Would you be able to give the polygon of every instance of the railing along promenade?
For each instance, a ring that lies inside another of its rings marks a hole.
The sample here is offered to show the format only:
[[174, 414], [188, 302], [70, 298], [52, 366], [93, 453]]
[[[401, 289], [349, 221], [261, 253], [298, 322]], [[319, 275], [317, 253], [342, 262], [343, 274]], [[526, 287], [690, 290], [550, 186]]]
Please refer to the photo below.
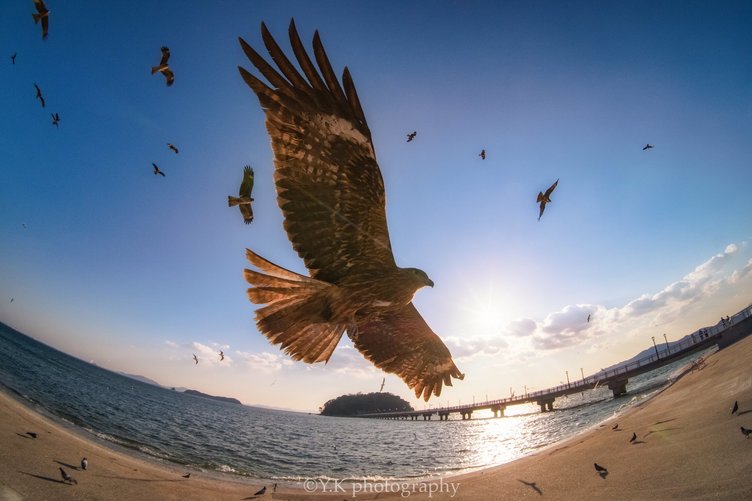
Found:
[[684, 341], [660, 348], [654, 344], [655, 353], [610, 369], [601, 371], [573, 382], [538, 391], [530, 392], [521, 395], [475, 403], [409, 411], [389, 410], [359, 414], [358, 417], [390, 419], [417, 419], [421, 417], [425, 420], [430, 420], [433, 415], [438, 415], [440, 420], [448, 420], [450, 413], [459, 413], [463, 419], [470, 419], [474, 411], [489, 409], [496, 417], [503, 416], [505, 407], [529, 403], [539, 404], [542, 413], [553, 410], [553, 403], [557, 397], [605, 386], [612, 390], [614, 397], [621, 396], [627, 392], [626, 388], [629, 378], [654, 370], [694, 352], [708, 348], [714, 345], [720, 345], [727, 331], [734, 330], [724, 346], [744, 337], [752, 331], [752, 304], [733, 316], [727, 321], [723, 320], [713, 326], [699, 329], [693, 333]]

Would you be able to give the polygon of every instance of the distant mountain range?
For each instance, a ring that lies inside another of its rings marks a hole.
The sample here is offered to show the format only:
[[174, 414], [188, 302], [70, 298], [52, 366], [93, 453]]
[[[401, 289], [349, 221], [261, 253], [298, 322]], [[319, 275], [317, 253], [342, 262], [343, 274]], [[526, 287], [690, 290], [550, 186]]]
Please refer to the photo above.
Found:
[[228, 397], [215, 396], [207, 394], [194, 390], [187, 389], [183, 392], [186, 394], [197, 396], [199, 397], [211, 399], [224, 402], [242, 405], [240, 401], [234, 398]]
[[119, 372], [119, 374], [138, 381], [148, 384], [160, 387], [164, 387], [161, 385], [157, 382], [144, 376], [138, 375], [134, 375], [122, 372]]
[[[234, 398], [209, 395], [195, 390], [188, 389], [183, 387], [171, 388], [173, 390], [196, 396], [237, 404], [242, 404], [240, 401]], [[138, 381], [163, 388], [167, 388], [155, 381], [144, 376], [131, 374], [120, 372], [119, 374]]]

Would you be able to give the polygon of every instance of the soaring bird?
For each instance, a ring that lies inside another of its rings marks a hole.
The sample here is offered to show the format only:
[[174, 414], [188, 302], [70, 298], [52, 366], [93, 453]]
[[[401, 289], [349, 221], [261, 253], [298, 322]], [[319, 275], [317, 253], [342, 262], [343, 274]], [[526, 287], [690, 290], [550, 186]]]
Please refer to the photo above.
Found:
[[263, 486], [260, 490], [255, 493], [254, 496], [259, 496], [265, 494], [266, 490], [266, 486]]
[[53, 113], [55, 114], [51, 114], [53, 120], [52, 123], [57, 127], [59, 126], [60, 118], [58, 113]]
[[176, 147], [171, 143], [167, 143], [168, 148], [172, 150], [176, 154], [180, 153], [179, 152], [177, 147]]
[[220, 359], [220, 361], [223, 361], [225, 357], [223, 352], [222, 349], [219, 353]]
[[58, 467], [64, 482], [67, 482], [71, 484], [77, 484], [77, 481], [71, 476], [61, 467]]
[[551, 202], [550, 195], [558, 185], [559, 179], [548, 188], [545, 193], [539, 192], [537, 199], [537, 203], [540, 203], [540, 209], [538, 221], [539, 221], [543, 214], [545, 209], [546, 204]]
[[158, 72], [162, 73], [165, 77], [167, 86], [171, 86], [174, 82], [174, 75], [169, 66], [168, 61], [170, 57], [170, 51], [168, 47], [164, 46], [161, 47], [162, 57], [158, 66], [153, 66], [151, 69], [151, 73], [152, 75]]
[[737, 412], [739, 407], [738, 405], [738, 401], [735, 401], [735, 402], [732, 409], [731, 413], [732, 415], [736, 413]]
[[587, 323], [589, 323], [591, 319], [591, 315], [589, 314], [588, 313], [587, 319]]
[[481, 149], [483, 150], [479, 153], [479, 155], [483, 161], [484, 160], [486, 159], [486, 153], [485, 149]]
[[160, 170], [158, 166], [154, 163], [152, 163], [153, 167], [153, 171], [155, 175], [160, 175], [164, 177], [166, 176], [165, 173]]
[[252, 202], [255, 200], [252, 197], [252, 192], [254, 184], [254, 170], [248, 165], [244, 167], [242, 182], [239, 189], [239, 197], [228, 196], [228, 207], [238, 206], [243, 217], [244, 222], [249, 225], [253, 220]]
[[451, 385], [451, 378], [464, 379], [446, 346], [421, 317], [411, 300], [419, 288], [435, 285], [420, 268], [398, 268], [392, 251], [386, 220], [386, 201], [383, 179], [376, 158], [371, 134], [349, 70], [345, 67], [340, 85], [316, 31], [313, 40], [315, 66], [300, 41], [293, 19], [289, 28], [290, 43], [303, 75], [297, 70], [262, 23], [262, 37], [277, 70], [243, 40], [239, 40], [244, 52], [270, 86], [240, 67], [241, 76], [256, 94], [265, 115], [274, 154], [277, 201], [283, 213], [285, 232], [309, 271], [311, 277], [288, 271], [247, 249], [247, 258], [262, 271], [244, 270], [251, 302], [266, 305], [256, 310], [256, 322], [260, 332], [294, 359], [310, 363], [328, 361], [345, 330], [356, 348], [379, 369], [398, 375], [417, 394], [426, 400], [441, 393], [442, 385]]
[[642, 149], [643, 151], [654, 148], [654, 146], [648, 143]]
[[382, 381], [379, 392], [382, 392], [385, 384], [385, 378], [382, 378]]
[[407, 141], [405, 142], [411, 142], [416, 137], [417, 133], [417, 131], [413, 131], [412, 133], [408, 133], [407, 136]]
[[81, 461], [81, 466], [82, 470], [87, 470], [88, 468], [88, 461], [86, 457], [83, 457]]
[[196, 365], [197, 363], [198, 365], [198, 359], [196, 355], [194, 353], [193, 355], [193, 359]]
[[15, 60], [17, 55], [17, 53], [14, 53], [11, 57], [12, 64], [15, 64]]
[[36, 96], [40, 101], [43, 108], [45, 107], [45, 101], [42, 95], [41, 90], [37, 84], [35, 83], [34, 82], [34, 86], [36, 90]]
[[46, 7], [43, 0], [33, 0], [36, 8], [37, 12], [32, 14], [35, 24], [38, 24], [41, 19], [42, 33], [42, 38], [46, 40], [48, 33], [48, 27], [49, 17], [50, 11]]

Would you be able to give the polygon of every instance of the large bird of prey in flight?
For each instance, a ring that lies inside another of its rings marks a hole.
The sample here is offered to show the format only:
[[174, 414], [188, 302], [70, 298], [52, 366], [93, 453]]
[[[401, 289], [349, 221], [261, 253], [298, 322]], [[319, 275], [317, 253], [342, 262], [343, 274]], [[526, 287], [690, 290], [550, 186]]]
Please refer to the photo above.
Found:
[[539, 221], [543, 214], [547, 203], [551, 202], [550, 196], [558, 184], [559, 180], [555, 181], [544, 193], [540, 191], [537, 197], [537, 201], [540, 205], [540, 209], [538, 221]]
[[239, 197], [228, 196], [228, 207], [238, 206], [244, 221], [246, 224], [250, 224], [253, 220], [252, 202], [255, 200], [252, 197], [252, 192], [254, 184], [254, 173], [253, 168], [247, 165], [244, 168], [243, 178], [239, 190]]
[[174, 82], [174, 75], [170, 68], [168, 63], [170, 56], [170, 51], [168, 47], [164, 46], [161, 49], [162, 56], [159, 65], [151, 67], [151, 73], [152, 75], [158, 72], [162, 73], [166, 77], [166, 86], [171, 86]]
[[45, 106], [45, 101], [40, 88], [39, 87], [35, 82], [34, 86], [36, 90], [36, 97], [40, 102], [42, 107], [44, 108]]
[[46, 7], [43, 0], [34, 0], [35, 8], [36, 6], [37, 13], [32, 13], [33, 19], [36, 25], [41, 19], [42, 34], [42, 38], [46, 40], [48, 33], [49, 14], [50, 12]]
[[297, 70], [262, 23], [262, 38], [276, 69], [243, 40], [239, 40], [245, 54], [270, 85], [240, 67], [241, 76], [256, 94], [265, 113], [274, 156], [277, 200], [285, 218], [284, 227], [293, 246], [309, 270], [310, 277], [281, 268], [247, 249], [247, 257], [260, 271], [244, 270], [251, 302], [266, 305], [256, 310], [256, 322], [260, 331], [294, 359], [311, 363], [328, 361], [345, 330], [356, 348], [369, 360], [385, 372], [397, 374], [418, 397], [440, 396], [442, 386], [464, 377], [454, 363], [448, 349], [420, 315], [411, 300], [418, 289], [434, 285], [423, 270], [397, 267], [387, 231], [385, 190], [366, 119], [349, 72], [345, 67], [340, 85], [316, 31], [313, 40], [314, 66], [299, 37], [293, 20], [288, 31], [294, 55], [303, 74]]

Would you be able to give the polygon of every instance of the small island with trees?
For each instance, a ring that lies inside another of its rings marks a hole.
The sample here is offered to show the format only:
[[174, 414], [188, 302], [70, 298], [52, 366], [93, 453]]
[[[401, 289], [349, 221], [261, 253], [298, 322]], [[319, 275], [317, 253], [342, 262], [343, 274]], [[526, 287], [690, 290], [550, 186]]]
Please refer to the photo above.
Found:
[[406, 401], [399, 396], [386, 392], [375, 392], [366, 394], [359, 393], [355, 394], [343, 395], [326, 402], [321, 409], [321, 415], [328, 416], [337, 416], [352, 417], [365, 413], [392, 410], [401, 411], [414, 411], [413, 407]]

